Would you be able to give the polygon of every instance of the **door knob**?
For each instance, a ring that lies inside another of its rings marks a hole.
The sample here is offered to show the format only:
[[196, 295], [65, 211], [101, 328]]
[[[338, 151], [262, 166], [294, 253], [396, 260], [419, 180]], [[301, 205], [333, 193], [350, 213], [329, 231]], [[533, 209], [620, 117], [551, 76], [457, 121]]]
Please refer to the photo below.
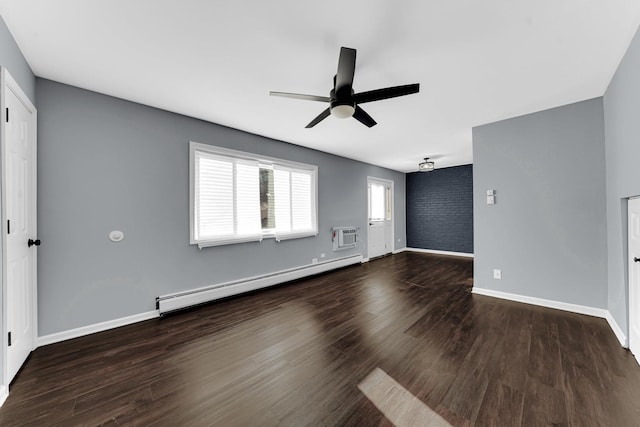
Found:
[[32, 240], [33, 239], [28, 239], [28, 247], [30, 247], [34, 245], [36, 246], [40, 246], [41, 242], [40, 239]]
[[640, 258], [636, 257], [634, 257], [634, 262], [640, 262]]

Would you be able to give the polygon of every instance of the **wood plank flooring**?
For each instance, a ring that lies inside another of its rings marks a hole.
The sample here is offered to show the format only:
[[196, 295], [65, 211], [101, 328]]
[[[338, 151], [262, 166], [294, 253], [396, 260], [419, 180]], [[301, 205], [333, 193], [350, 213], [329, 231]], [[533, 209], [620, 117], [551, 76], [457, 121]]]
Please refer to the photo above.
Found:
[[357, 386], [376, 369], [385, 373], [403, 396], [407, 391], [452, 426], [638, 426], [640, 421], [640, 369], [631, 354], [620, 346], [605, 320], [470, 294], [473, 268], [471, 259], [406, 252], [301, 281], [212, 304], [173, 315], [36, 349], [12, 385], [11, 394], [0, 411], [1, 426], [93, 425], [196, 426], [385, 426], [393, 425]]

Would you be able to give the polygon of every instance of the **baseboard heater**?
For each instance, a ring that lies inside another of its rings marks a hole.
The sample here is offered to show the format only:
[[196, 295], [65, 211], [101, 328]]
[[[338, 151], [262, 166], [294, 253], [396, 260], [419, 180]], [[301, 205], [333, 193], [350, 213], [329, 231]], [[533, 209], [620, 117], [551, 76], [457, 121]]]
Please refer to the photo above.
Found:
[[174, 311], [209, 302], [219, 299], [267, 287], [318, 274], [351, 265], [361, 263], [363, 259], [362, 254], [340, 258], [281, 271], [273, 273], [195, 289], [156, 297], [156, 306], [161, 315]]

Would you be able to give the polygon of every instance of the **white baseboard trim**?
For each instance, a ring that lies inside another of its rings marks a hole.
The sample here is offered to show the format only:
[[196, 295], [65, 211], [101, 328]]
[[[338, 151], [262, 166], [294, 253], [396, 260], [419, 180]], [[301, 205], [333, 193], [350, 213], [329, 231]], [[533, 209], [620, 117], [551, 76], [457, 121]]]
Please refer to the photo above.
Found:
[[90, 325], [43, 336], [37, 338], [37, 346], [39, 347], [79, 337], [84, 336], [103, 331], [159, 317], [159, 312], [156, 310], [151, 311], [129, 316]]
[[366, 258], [362, 258], [361, 263], [365, 263], [369, 262], [370, 259], [368, 257]]
[[606, 318], [607, 310], [592, 307], [561, 302], [534, 297], [520, 295], [483, 288], [479, 288], [474, 286], [471, 293], [492, 297], [504, 299], [539, 306], [592, 316], [602, 318]]
[[3, 405], [6, 400], [8, 396], [8, 393], [7, 388], [5, 385], [1, 385], [0, 388], [0, 407]]
[[479, 288], [474, 286], [471, 293], [513, 301], [539, 306], [592, 316], [605, 319], [608, 323], [611, 329], [623, 348], [628, 348], [627, 338], [609, 311], [605, 309], [596, 308], [592, 307], [561, 302], [539, 298], [508, 293], [484, 288]]
[[[159, 317], [160, 315], [160, 309], [138, 314], [73, 329], [39, 337], [36, 340], [37, 347], [44, 346], [63, 341], [88, 335], [99, 332]], [[348, 265], [361, 262], [362, 258], [360, 254], [353, 256], [309, 265], [302, 268], [294, 269], [276, 273], [269, 275], [263, 279], [266, 283], [253, 284], [254, 290], [280, 281], [278, 280], [292, 280], [315, 274]], [[182, 293], [176, 293], [165, 297], [179, 296]], [[283, 276], [277, 280], [274, 276]], [[165, 301], [165, 305], [171, 306]]]
[[607, 311], [605, 317], [609, 325], [617, 338], [621, 344], [623, 348], [628, 348], [628, 343], [627, 338], [609, 311]]
[[397, 249], [393, 251], [392, 250], [392, 254], [396, 254], [407, 251], [408, 250], [405, 246], [404, 248]]
[[468, 257], [472, 258], [474, 257], [474, 253], [468, 253], [448, 251], [436, 250], [428, 249], [414, 248], [408, 247], [403, 250], [409, 251], [434, 254], [445, 255], [464, 257]]

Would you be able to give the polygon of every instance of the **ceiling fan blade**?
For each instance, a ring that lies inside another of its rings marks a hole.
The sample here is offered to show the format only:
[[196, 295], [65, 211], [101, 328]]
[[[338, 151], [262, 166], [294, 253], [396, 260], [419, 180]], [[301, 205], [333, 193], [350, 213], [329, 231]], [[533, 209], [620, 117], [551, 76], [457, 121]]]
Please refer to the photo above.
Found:
[[349, 91], [348, 95], [350, 95], [354, 77], [356, 56], [356, 50], [351, 48], [341, 47], [335, 84], [335, 90], [337, 94], [348, 87]]
[[353, 115], [353, 118], [357, 119], [359, 121], [363, 124], [370, 128], [376, 125], [377, 123], [372, 117], [361, 108], [358, 106], [356, 106], [355, 111]]
[[411, 94], [419, 92], [419, 83], [392, 87], [380, 89], [354, 94], [354, 101], [357, 103], [364, 103], [397, 97]]
[[324, 102], [330, 102], [330, 98], [321, 96], [301, 94], [282, 92], [271, 91], [268, 93], [272, 96], [274, 96], [290, 98], [306, 100]]
[[311, 128], [313, 127], [326, 118], [330, 115], [330, 108], [327, 108], [322, 112], [308, 124], [305, 128]]

